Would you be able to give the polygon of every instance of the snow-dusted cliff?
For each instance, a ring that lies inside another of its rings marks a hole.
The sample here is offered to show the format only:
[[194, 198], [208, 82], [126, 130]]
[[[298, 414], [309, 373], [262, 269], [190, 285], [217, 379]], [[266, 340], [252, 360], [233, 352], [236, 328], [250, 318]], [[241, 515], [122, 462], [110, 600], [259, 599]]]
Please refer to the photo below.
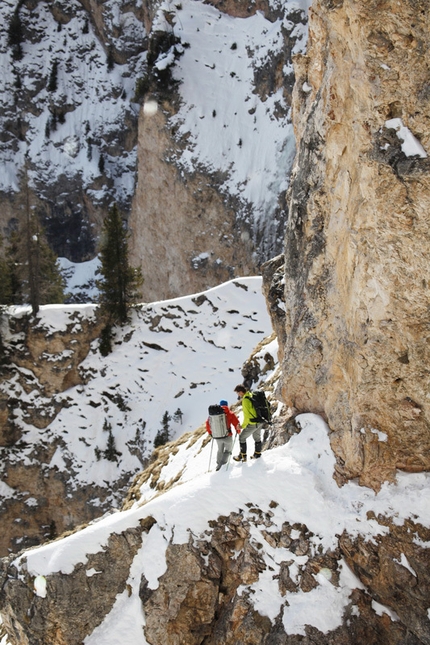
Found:
[[[2, 214], [2, 227], [5, 232], [21, 218], [27, 180], [32, 205], [46, 229], [50, 243], [58, 255], [77, 261], [94, 257], [96, 235], [108, 205], [115, 199], [127, 212], [134, 192], [136, 165], [136, 138], [138, 106], [133, 101], [136, 78], [141, 72], [146, 56], [144, 49], [145, 35], [141, 13], [133, 2], [126, 7], [116, 0], [111, 0], [99, 7], [73, 0], [54, 3], [7, 0], [0, 5], [0, 44], [1, 92], [0, 119], [3, 143], [0, 156], [0, 187], [6, 207]], [[18, 16], [22, 29], [21, 57], [15, 56], [9, 28], [13, 16]]]
[[[116, 331], [113, 353], [104, 358], [100, 355], [97, 336], [99, 328], [94, 306], [43, 306], [34, 325], [29, 323], [27, 310], [4, 318], [3, 339], [11, 354], [11, 364], [4, 369], [0, 389], [1, 516], [4, 529], [0, 538], [1, 555], [34, 544], [95, 517], [121, 504], [134, 475], [147, 464], [153, 451], [155, 438], [163, 429], [164, 414], [170, 438], [192, 431], [205, 420], [208, 405], [233, 396], [233, 387], [242, 380], [241, 367], [257, 344], [270, 334], [271, 326], [261, 291], [261, 278], [248, 278], [225, 284], [205, 293], [136, 307], [131, 324]], [[275, 359], [277, 344], [273, 344], [258, 356], [261, 369], [266, 365], [262, 355], [269, 351]]]
[[[37, 214], [57, 255], [75, 263], [95, 258], [101, 224], [109, 206], [116, 200], [131, 225], [133, 263], [141, 265], [148, 279], [144, 285], [144, 299], [149, 301], [203, 290], [236, 276], [255, 275], [260, 264], [282, 250], [286, 214], [285, 197], [295, 148], [290, 113], [293, 78], [292, 55], [305, 50], [308, 0], [208, 4], [199, 0], [151, 2], [111, 0], [101, 3], [90, 0], [55, 1], [8, 0], [0, 6], [0, 66], [2, 70], [0, 110], [3, 144], [0, 154], [0, 190], [4, 203], [0, 224], [6, 236], [25, 216], [28, 197], [31, 210]], [[14, 20], [21, 26], [18, 35], [10, 30]]]
[[286, 215], [285, 196], [295, 149], [290, 110], [294, 74], [291, 56], [304, 50], [307, 38], [307, 1], [230, 4], [186, 0], [180, 3], [162, 2], [154, 19], [150, 35], [150, 81], [140, 117], [138, 155], [138, 182], [131, 217], [133, 259], [153, 278], [144, 285], [145, 298], [153, 299], [161, 293], [169, 297], [203, 288], [238, 275], [254, 274], [262, 262], [282, 251]]

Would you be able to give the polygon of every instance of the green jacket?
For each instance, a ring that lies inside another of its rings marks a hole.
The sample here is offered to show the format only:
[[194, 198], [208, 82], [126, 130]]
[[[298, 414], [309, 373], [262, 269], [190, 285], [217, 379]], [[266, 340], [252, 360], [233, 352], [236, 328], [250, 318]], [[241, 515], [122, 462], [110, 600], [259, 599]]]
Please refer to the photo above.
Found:
[[250, 419], [255, 419], [256, 415], [256, 411], [254, 406], [251, 400], [251, 392], [247, 391], [242, 399], [242, 404], [243, 418], [242, 425], [241, 423], [243, 429], [250, 425], [256, 425], [260, 422]]

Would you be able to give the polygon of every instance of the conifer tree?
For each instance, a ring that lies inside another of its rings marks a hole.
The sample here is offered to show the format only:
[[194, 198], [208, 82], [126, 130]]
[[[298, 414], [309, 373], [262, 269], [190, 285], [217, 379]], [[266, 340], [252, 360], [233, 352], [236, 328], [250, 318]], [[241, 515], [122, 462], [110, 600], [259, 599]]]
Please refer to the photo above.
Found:
[[[12, 277], [7, 257], [1, 256], [0, 259], [0, 306], [13, 304], [12, 297]], [[0, 238], [0, 246], [3, 247], [3, 240], [4, 239]]]
[[50, 75], [48, 83], [48, 89], [50, 92], [54, 92], [57, 90], [58, 86], [58, 60], [55, 59], [52, 66]]
[[[6, 313], [6, 306], [11, 304], [12, 290], [11, 281], [11, 277], [7, 260], [3, 257], [0, 257], [0, 321]], [[6, 360], [6, 354], [2, 335], [0, 331], [0, 366], [4, 364]], [[0, 237], [0, 244], [1, 246], [3, 241]]]
[[182, 424], [183, 414], [183, 413], [179, 407], [178, 407], [173, 416], [174, 421]]
[[[19, 304], [23, 302], [29, 302], [32, 308], [32, 314], [36, 315], [41, 304], [59, 304], [64, 302], [64, 295], [65, 281], [57, 264], [57, 258], [46, 241], [43, 230], [36, 216], [30, 206], [30, 199], [28, 175], [28, 164], [26, 160], [24, 174], [24, 185], [26, 198], [25, 223], [21, 230], [17, 230], [11, 238], [11, 244], [8, 253], [14, 298], [13, 304]], [[20, 300], [16, 300], [19, 296]]]
[[17, 231], [11, 236], [5, 259], [10, 290], [7, 304], [20, 304], [27, 302], [31, 304], [33, 315], [37, 313], [41, 304], [60, 304], [64, 302], [64, 296], [65, 282], [57, 263], [57, 258], [54, 252], [50, 249], [43, 232], [33, 218], [26, 225], [22, 231]]
[[108, 315], [109, 323], [113, 324], [117, 323], [122, 324], [127, 323], [130, 305], [141, 295], [137, 292], [143, 281], [140, 269], [134, 269], [129, 265], [128, 252], [128, 242], [129, 234], [124, 225], [118, 208], [115, 204], [105, 219], [102, 232], [103, 238], [100, 251], [101, 266], [100, 271], [102, 279], [97, 282], [100, 293], [99, 302], [103, 312]]
[[39, 242], [39, 292], [40, 304], [60, 304], [64, 302], [65, 296], [65, 281], [58, 264], [58, 258], [46, 241], [42, 235]]
[[111, 71], [113, 69], [114, 65], [114, 57], [113, 48], [111, 45], [108, 50], [107, 57], [107, 67], [108, 71]]
[[12, 56], [14, 60], [21, 60], [23, 56], [22, 43], [24, 37], [22, 24], [19, 12], [20, 4], [19, 2], [16, 9], [12, 15], [8, 28], [8, 44], [12, 50]]
[[109, 461], [118, 461], [118, 457], [123, 453], [117, 451], [116, 446], [115, 439], [112, 432], [112, 427], [110, 423], [105, 420], [103, 428], [104, 430], [108, 431], [108, 437], [107, 446], [104, 452], [103, 451], [103, 456]]
[[170, 424], [171, 417], [166, 410], [162, 419], [162, 428], [158, 431], [156, 436], [154, 440], [154, 448], [157, 448], [167, 443], [170, 439], [170, 427], [169, 422]]
[[113, 340], [112, 326], [108, 323], [102, 328], [100, 336], [99, 349], [102, 356], [108, 356], [112, 351], [112, 338]]
[[10, 236], [8, 245], [5, 254], [5, 260], [7, 264], [9, 277], [10, 277], [10, 304], [22, 304], [24, 300], [23, 295], [23, 287], [21, 277], [22, 270], [20, 266], [20, 245], [23, 243], [18, 231], [14, 231]]

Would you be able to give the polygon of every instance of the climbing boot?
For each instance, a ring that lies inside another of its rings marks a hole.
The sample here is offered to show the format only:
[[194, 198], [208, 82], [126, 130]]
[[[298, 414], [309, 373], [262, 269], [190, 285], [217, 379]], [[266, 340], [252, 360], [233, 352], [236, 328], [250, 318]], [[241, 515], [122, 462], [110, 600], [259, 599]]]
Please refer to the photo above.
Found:
[[261, 457], [262, 447], [262, 442], [260, 441], [256, 441], [255, 444], [255, 449], [254, 453], [251, 458], [254, 459], [260, 458]]
[[233, 457], [233, 460], [237, 462], [246, 462], [247, 458], [246, 454], [242, 453], [241, 453], [238, 455]]

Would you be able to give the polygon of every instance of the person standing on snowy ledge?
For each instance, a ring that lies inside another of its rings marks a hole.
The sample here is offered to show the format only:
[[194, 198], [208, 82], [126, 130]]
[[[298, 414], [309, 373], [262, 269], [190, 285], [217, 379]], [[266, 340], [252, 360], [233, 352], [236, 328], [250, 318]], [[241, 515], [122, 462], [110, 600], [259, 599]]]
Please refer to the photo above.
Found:
[[238, 417], [229, 409], [227, 400], [221, 400], [218, 406], [210, 406], [209, 411], [210, 413], [212, 407], [221, 408], [223, 412], [223, 421], [225, 429], [225, 433], [224, 436], [219, 436], [215, 429], [212, 432], [211, 419], [211, 414], [206, 421], [206, 431], [217, 441], [217, 462], [216, 469], [217, 471], [228, 462], [231, 456], [233, 444], [232, 433], [232, 427], [234, 427], [239, 436], [241, 429]]
[[234, 390], [242, 401], [242, 409], [243, 413], [242, 430], [240, 438], [240, 454], [232, 458], [237, 462], [245, 462], [247, 459], [247, 448], [246, 439], [252, 435], [255, 443], [255, 451], [251, 458], [258, 459], [261, 455], [262, 447], [261, 434], [264, 424], [257, 419], [258, 415], [251, 399], [252, 395], [251, 392], [247, 391], [244, 385], [237, 385]]

